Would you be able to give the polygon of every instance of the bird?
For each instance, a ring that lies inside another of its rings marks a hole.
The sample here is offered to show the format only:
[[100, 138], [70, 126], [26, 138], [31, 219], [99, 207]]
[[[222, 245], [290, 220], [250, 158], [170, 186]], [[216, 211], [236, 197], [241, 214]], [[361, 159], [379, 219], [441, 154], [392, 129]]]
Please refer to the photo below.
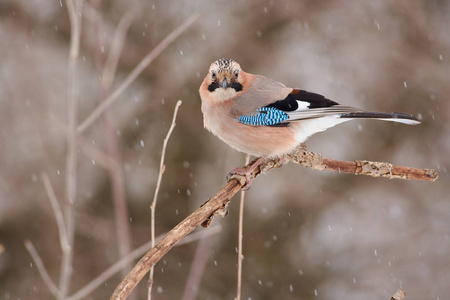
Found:
[[227, 174], [227, 180], [233, 173], [246, 176], [248, 189], [251, 185], [250, 173], [265, 159], [280, 157], [291, 152], [300, 144], [305, 142], [310, 136], [344, 122], [356, 119], [373, 119], [397, 122], [410, 125], [415, 125], [421, 123], [416, 117], [408, 113], [390, 112], [378, 112], [366, 111], [352, 106], [342, 105], [319, 94], [296, 88], [290, 88], [279, 82], [264, 76], [248, 73], [242, 70], [240, 64], [229, 58], [221, 58], [212, 63], [199, 89], [204, 127], [231, 147], [241, 152], [258, 157], [256, 161], [248, 168], [236, 168]]

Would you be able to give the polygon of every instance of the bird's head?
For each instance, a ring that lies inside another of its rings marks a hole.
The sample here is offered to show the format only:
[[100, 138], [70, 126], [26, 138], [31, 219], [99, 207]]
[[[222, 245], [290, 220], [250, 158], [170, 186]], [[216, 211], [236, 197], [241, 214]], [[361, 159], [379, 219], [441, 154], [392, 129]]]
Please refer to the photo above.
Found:
[[240, 72], [241, 74], [241, 68], [239, 64], [233, 60], [228, 58], [221, 58], [210, 65], [209, 73], [205, 79], [207, 81], [209, 93], [210, 92], [215, 94], [224, 100], [234, 97], [236, 93], [242, 91], [242, 86]]

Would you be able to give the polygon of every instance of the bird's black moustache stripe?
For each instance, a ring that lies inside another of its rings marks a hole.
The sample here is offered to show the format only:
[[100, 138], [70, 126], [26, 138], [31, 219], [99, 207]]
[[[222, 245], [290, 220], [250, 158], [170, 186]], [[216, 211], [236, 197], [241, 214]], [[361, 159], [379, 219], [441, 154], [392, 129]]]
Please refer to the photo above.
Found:
[[242, 87], [243, 88], [241, 84], [236, 82], [232, 82], [231, 87], [231, 88], [235, 89], [236, 92], [242, 91]]
[[208, 86], [208, 90], [211, 92], [215, 91], [216, 89], [220, 87], [218, 82], [214, 82], [212, 83]]
[[[211, 92], [213, 92], [218, 88], [220, 88], [220, 84], [217, 82], [213, 82], [208, 86], [208, 90]], [[243, 88], [241, 84], [236, 82], [232, 82], [230, 86], [232, 88], [237, 92], [242, 91], [242, 87]]]

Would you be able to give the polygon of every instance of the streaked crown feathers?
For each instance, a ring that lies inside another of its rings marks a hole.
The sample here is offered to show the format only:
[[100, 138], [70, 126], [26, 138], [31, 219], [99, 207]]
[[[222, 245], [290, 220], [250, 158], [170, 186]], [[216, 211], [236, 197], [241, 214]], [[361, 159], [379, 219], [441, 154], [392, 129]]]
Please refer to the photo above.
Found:
[[226, 58], [221, 58], [214, 62], [211, 66], [210, 70], [219, 73], [226, 73], [231, 74], [236, 71], [240, 71], [241, 69], [240, 64], [233, 60], [234, 59]]

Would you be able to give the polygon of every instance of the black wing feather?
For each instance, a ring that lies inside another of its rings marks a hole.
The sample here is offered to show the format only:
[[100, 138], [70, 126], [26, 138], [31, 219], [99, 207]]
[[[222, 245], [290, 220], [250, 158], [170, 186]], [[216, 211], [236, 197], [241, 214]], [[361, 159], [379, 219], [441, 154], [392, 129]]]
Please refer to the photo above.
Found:
[[267, 106], [268, 107], [273, 107], [287, 112], [294, 111], [298, 109], [298, 101], [309, 103], [308, 107], [309, 109], [330, 107], [335, 105], [339, 105], [338, 103], [331, 100], [319, 94], [313, 93], [303, 90], [294, 89], [285, 99], [279, 100]]

